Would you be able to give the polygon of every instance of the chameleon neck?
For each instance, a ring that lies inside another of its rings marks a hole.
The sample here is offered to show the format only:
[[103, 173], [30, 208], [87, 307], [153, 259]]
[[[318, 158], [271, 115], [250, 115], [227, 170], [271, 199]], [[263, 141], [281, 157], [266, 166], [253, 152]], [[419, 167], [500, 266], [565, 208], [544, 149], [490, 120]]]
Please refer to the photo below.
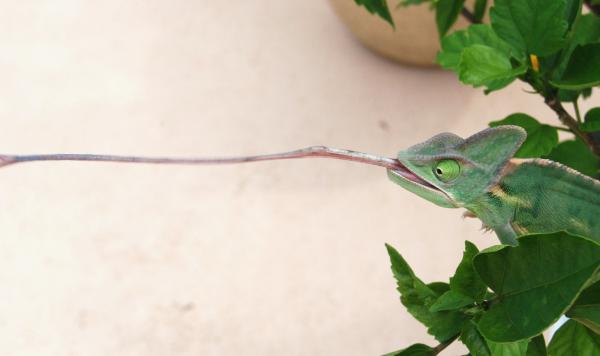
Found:
[[542, 159], [512, 159], [504, 170], [503, 175], [499, 182], [490, 188], [485, 196], [469, 208], [488, 226], [497, 232], [498, 236], [507, 240], [513, 237], [534, 233], [547, 233], [563, 230], [570, 233], [585, 236], [600, 243], [600, 182], [558, 163]]

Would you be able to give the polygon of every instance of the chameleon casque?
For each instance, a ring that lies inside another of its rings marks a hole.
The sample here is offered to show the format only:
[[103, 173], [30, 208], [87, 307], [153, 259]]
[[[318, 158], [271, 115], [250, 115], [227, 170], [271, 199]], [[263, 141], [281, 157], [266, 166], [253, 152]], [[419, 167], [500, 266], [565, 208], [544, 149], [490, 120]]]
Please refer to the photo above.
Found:
[[391, 180], [404, 188], [437, 205], [448, 208], [467, 208], [466, 215], [479, 218], [487, 229], [494, 230], [503, 244], [516, 245], [518, 236], [536, 233], [548, 233], [562, 230], [600, 242], [600, 182], [554, 161], [542, 159], [517, 159], [514, 155], [526, 138], [526, 132], [518, 126], [501, 126], [486, 129], [465, 139], [450, 133], [439, 134], [426, 141], [399, 152], [396, 159], [377, 156], [359, 152], [318, 146], [282, 153], [264, 155], [217, 158], [172, 158], [81, 154], [1, 155], [0, 166], [36, 161], [101, 161], [131, 163], [177, 164], [226, 164], [310, 157], [321, 157], [348, 160], [386, 167]]

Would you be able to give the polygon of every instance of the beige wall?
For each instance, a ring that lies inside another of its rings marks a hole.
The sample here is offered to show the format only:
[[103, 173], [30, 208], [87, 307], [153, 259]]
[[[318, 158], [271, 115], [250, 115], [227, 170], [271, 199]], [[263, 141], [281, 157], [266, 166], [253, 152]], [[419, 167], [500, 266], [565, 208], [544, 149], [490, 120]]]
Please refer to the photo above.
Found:
[[[18, 166], [0, 171], [0, 348], [2, 355], [373, 355], [432, 338], [400, 306], [383, 244], [387, 241], [397, 247], [426, 281], [447, 279], [460, 258], [464, 238], [485, 246], [496, 242], [493, 235], [480, 233], [478, 221], [460, 219], [461, 211], [438, 208], [388, 182], [383, 169], [337, 161], [307, 160], [224, 167], [160, 167], [73, 163], [45, 163]], [[9, 153], [77, 152], [182, 155], [217, 155], [262, 153], [322, 144], [389, 155], [443, 130], [468, 135], [513, 111], [525, 111], [550, 121], [552, 115], [536, 96], [524, 93], [521, 84], [488, 96], [459, 84], [451, 73], [401, 67], [370, 54], [352, 39], [323, 1], [96, 1], [1, 1], [0, 111], [2, 151]]]

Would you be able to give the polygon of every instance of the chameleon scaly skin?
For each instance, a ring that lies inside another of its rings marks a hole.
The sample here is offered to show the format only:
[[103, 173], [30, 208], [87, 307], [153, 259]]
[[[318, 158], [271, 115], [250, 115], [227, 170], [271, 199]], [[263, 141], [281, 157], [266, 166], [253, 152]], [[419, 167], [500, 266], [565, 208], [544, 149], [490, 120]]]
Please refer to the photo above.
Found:
[[[538, 159], [511, 159], [504, 172], [504, 176], [496, 185], [491, 187], [487, 195], [468, 208], [484, 221], [495, 221], [499, 218], [510, 221], [510, 227], [517, 236], [532, 233], [548, 233], [564, 230], [573, 234], [589, 237], [600, 243], [600, 182], [584, 175], [570, 168], [550, 160]], [[489, 214], [495, 210], [497, 214]]]

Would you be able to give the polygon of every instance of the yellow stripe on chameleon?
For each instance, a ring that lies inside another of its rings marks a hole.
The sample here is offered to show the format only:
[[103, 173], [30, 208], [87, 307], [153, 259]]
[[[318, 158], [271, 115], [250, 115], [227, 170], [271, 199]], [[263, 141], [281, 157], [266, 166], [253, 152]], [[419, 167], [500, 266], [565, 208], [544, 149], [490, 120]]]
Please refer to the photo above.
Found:
[[516, 206], [528, 208], [532, 208], [532, 202], [527, 200], [527, 199], [512, 195], [509, 194], [498, 184], [490, 188], [490, 193], [511, 205]]

